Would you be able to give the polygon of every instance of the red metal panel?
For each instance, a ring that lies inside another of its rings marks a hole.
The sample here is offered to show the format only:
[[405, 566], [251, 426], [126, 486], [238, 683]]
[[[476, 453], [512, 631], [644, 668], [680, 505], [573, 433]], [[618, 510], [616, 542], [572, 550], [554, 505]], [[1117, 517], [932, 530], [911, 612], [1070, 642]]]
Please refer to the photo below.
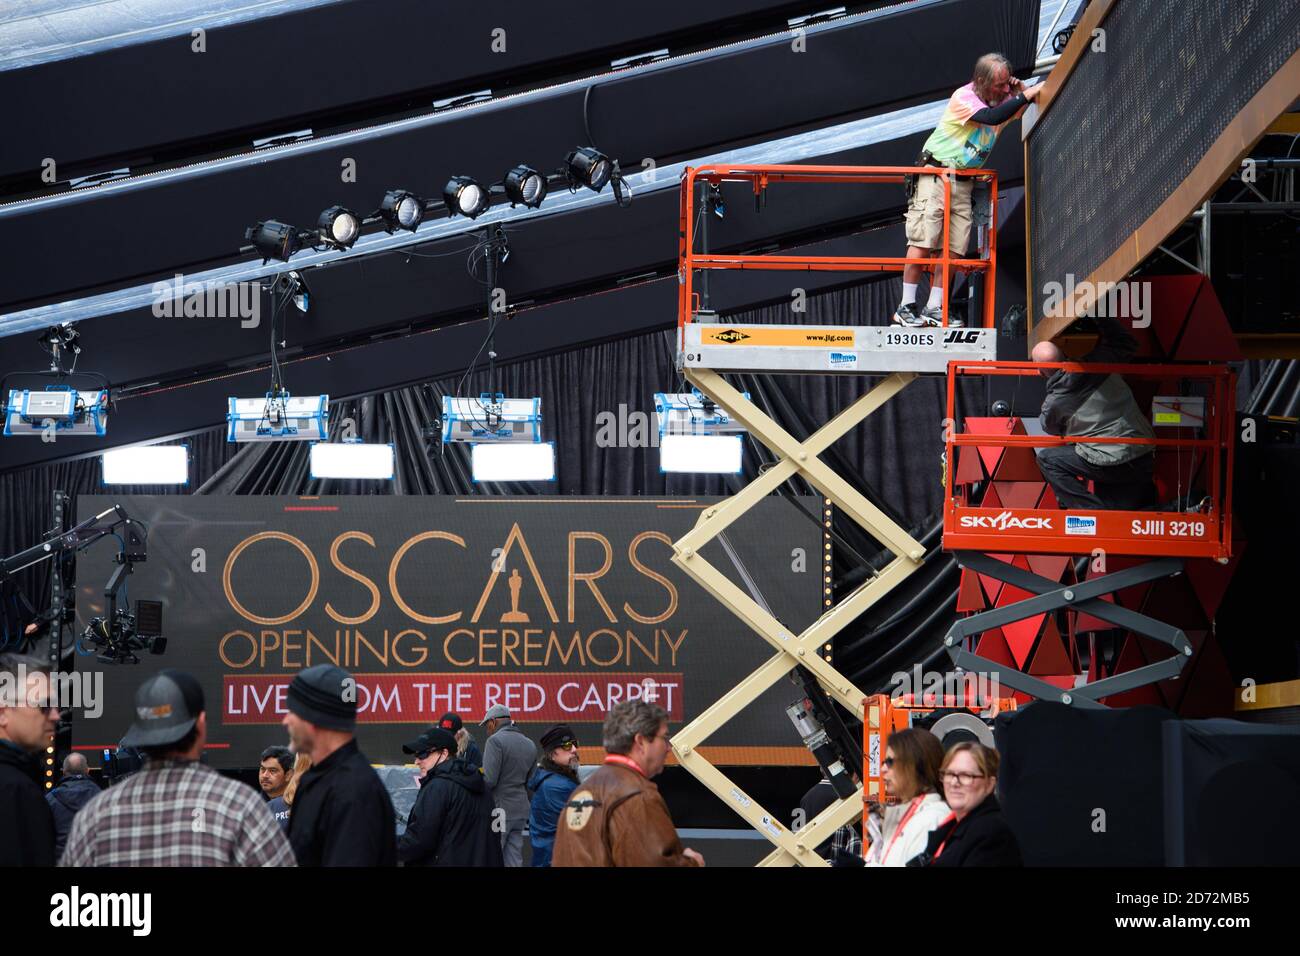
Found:
[[[999, 500], [997, 505], [984, 501], [980, 503], [982, 507], [1001, 506], [1018, 509], [1033, 509], [1037, 507], [1041, 498], [1045, 483], [1040, 476], [1037, 480], [995, 480], [990, 484], [997, 492]], [[1003, 467], [1007, 464], [1004, 458]]]
[[988, 607], [977, 574], [971, 570], [962, 568], [956, 607], [957, 612], [976, 612], [984, 610]]
[[1036, 676], [1071, 673], [1074, 669], [1074, 663], [1065, 648], [1061, 635], [1053, 620], [1049, 619], [1044, 627], [1042, 634], [1031, 658], [1027, 673]]

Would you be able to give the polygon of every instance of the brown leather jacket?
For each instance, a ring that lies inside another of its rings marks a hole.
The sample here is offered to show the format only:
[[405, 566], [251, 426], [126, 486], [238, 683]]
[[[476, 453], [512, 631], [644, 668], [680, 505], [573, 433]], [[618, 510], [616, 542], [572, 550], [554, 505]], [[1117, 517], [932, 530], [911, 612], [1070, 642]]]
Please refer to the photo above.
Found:
[[560, 867], [631, 867], [694, 866], [696, 862], [685, 856], [667, 807], [655, 784], [636, 771], [616, 763], [607, 763], [574, 790], [558, 825], [552, 866]]

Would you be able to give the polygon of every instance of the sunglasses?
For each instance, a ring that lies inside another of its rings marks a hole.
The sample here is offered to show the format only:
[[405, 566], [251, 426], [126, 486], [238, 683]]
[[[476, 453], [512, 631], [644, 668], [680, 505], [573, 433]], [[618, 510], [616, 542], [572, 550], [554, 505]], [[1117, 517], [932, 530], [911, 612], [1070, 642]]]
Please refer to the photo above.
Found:
[[558, 749], [562, 749], [566, 751], [576, 751], [580, 747], [576, 740], [563, 741], [558, 745]]

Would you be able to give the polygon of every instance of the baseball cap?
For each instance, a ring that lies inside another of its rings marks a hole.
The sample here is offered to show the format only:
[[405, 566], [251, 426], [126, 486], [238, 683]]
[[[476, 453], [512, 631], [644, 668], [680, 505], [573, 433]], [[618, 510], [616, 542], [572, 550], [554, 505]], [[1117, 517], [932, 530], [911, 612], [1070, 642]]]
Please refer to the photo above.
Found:
[[484, 717], [480, 722], [480, 725], [485, 725], [489, 719], [511, 718], [511, 712], [505, 705], [497, 704], [488, 709]]
[[438, 726], [454, 734], [460, 731], [463, 726], [462, 718], [457, 714], [453, 712], [447, 712], [439, 720], [437, 726]]
[[121, 741], [123, 747], [158, 747], [176, 743], [186, 736], [194, 726], [200, 713], [204, 710], [204, 696], [201, 686], [191, 675], [178, 670], [164, 669], [143, 682], [136, 692], [134, 699], [135, 720]]
[[454, 735], [443, 727], [433, 727], [423, 733], [414, 741], [404, 744], [402, 748], [405, 753], [418, 754], [433, 750], [449, 750], [454, 755], [457, 750], [457, 745]]

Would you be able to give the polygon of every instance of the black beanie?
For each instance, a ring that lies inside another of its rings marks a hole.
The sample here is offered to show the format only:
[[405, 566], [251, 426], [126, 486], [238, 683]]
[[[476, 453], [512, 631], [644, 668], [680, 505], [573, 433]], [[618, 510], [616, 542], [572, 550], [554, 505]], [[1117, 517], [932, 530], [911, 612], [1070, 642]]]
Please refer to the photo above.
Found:
[[295, 676], [288, 689], [287, 702], [289, 711], [304, 720], [323, 728], [351, 732], [356, 728], [356, 680], [345, 670], [334, 665], [320, 664], [306, 669]]

